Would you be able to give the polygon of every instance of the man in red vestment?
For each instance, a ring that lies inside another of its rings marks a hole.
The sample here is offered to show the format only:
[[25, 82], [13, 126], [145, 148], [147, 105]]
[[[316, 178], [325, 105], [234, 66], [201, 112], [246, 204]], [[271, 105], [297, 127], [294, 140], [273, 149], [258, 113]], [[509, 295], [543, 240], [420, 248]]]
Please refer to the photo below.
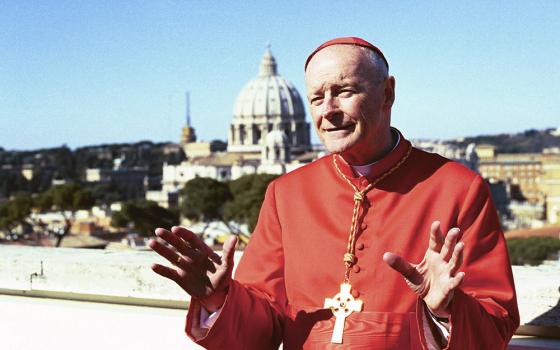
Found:
[[395, 79], [388, 74], [388, 63], [379, 49], [360, 38], [338, 38], [322, 45], [307, 59], [305, 74], [309, 103], [316, 130], [331, 154], [282, 176], [270, 184], [252, 237], [232, 280], [233, 256], [236, 239], [232, 238], [225, 243], [221, 258], [186, 228], [156, 229], [156, 235], [176, 248], [171, 249], [156, 241], [149, 243], [153, 249], [176, 266], [172, 268], [156, 264], [152, 267], [155, 272], [174, 281], [192, 296], [186, 327], [187, 335], [208, 349], [276, 349], [282, 343], [285, 349], [504, 349], [519, 323], [514, 285], [505, 242], [487, 186], [481, 177], [456, 162], [417, 149], [397, 130], [390, 127], [391, 110], [395, 96]]

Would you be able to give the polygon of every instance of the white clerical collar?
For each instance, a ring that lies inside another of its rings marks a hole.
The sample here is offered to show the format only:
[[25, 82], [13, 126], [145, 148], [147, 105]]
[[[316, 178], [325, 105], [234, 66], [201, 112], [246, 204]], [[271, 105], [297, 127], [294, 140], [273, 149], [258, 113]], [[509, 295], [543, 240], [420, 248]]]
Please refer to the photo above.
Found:
[[[351, 165], [352, 168], [355, 173], [360, 176], [368, 177], [372, 174], [373, 166], [378, 162], [376, 161], [369, 164], [363, 165], [359, 165], [357, 166]], [[400, 138], [400, 133], [395, 131], [392, 127], [391, 132], [397, 135], [397, 140], [394, 146], [389, 153], [393, 151], [398, 145], [400, 141], [401, 137]]]

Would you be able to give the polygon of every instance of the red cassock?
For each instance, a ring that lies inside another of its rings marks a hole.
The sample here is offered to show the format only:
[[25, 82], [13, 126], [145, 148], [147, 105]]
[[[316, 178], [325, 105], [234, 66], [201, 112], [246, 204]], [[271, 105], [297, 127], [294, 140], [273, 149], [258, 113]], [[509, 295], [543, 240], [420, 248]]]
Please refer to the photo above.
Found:
[[[438, 219], [444, 232], [453, 227], [460, 227], [465, 248], [462, 269], [467, 274], [451, 303], [451, 333], [448, 345], [449, 349], [504, 349], [519, 323], [519, 318], [513, 279], [504, 238], [487, 186], [482, 178], [459, 163], [413, 148], [407, 160], [394, 172], [369, 192], [356, 246], [357, 263], [350, 276], [350, 282], [364, 304], [362, 312], [354, 312], [345, 321], [343, 344], [330, 344], [335, 319], [330, 310], [323, 308], [325, 298], [337, 294], [344, 276], [343, 256], [346, 251], [353, 208], [353, 190], [336, 171], [332, 154], [278, 178], [268, 188], [256, 228], [241, 260], [221, 313], [212, 328], [197, 343], [209, 349], [276, 349], [282, 342], [284, 349], [425, 349], [422, 301], [409, 289], [401, 275], [382, 262], [384, 252], [391, 251], [416, 264], [421, 261], [428, 246], [430, 225]], [[405, 156], [411, 143], [401, 137], [398, 146], [374, 166], [374, 178], [389, 170]], [[372, 179], [354, 176], [350, 166], [338, 157], [339, 168], [362, 190]], [[192, 327], [198, 324], [200, 304], [194, 299], [187, 317], [187, 334], [193, 338]]]

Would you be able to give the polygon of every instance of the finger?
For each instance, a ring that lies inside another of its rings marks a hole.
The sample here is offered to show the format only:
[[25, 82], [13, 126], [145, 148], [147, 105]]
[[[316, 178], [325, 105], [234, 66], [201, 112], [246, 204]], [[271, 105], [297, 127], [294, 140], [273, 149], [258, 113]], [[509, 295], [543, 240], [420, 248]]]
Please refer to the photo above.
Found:
[[465, 274], [464, 272], [458, 272], [455, 277], [452, 278], [449, 286], [449, 290], [453, 290], [457, 288], [462, 282], [464, 280]]
[[460, 231], [460, 229], [455, 227], [448, 231], [446, 238], [445, 236], [445, 241], [440, 253], [444, 260], [448, 261], [457, 241]]
[[434, 221], [431, 226], [430, 231], [430, 233], [429, 248], [439, 253], [441, 249], [443, 244], [443, 236], [441, 230], [441, 226], [440, 221]]
[[448, 265], [450, 269], [450, 276], [455, 276], [456, 273], [461, 266], [461, 264], [462, 266], [464, 242], [460, 242], [455, 245], [455, 246], [451, 257], [449, 261]]
[[179, 283], [180, 276], [179, 275], [176, 270], [159, 264], [152, 264], [151, 269], [156, 273], [177, 283]]
[[[166, 239], [170, 244], [174, 245], [184, 255], [191, 258], [194, 262], [200, 263], [209, 271], [213, 273], [216, 272], [216, 268], [209, 258], [211, 258], [207, 249], [208, 247], [210, 254], [214, 254], [219, 257], [219, 256], [210, 249], [207, 245], [202, 242], [199, 237], [190, 231], [180, 227], [189, 233], [185, 234], [180, 230], [175, 230], [174, 226], [172, 229], [173, 233], [163, 229], [160, 234], [157, 230], [156, 233], [157, 235], [161, 234], [161, 237]], [[203, 245], [197, 245], [198, 241]], [[191, 241], [187, 240], [191, 238]], [[179, 249], [180, 245], [181, 249]]]
[[158, 264], [153, 264], [151, 267], [153, 271], [159, 275], [169, 279], [175, 282], [189, 294], [192, 296], [196, 296], [196, 290], [191, 287], [192, 276], [188, 273], [182, 276], [174, 269]]
[[194, 261], [198, 261], [207, 257], [204, 253], [198, 253], [192, 248], [182, 239], [169, 231], [162, 228], [155, 229], [156, 236], [162, 239], [168, 243], [172, 246], [182, 255], [188, 257]]
[[403, 275], [405, 279], [406, 279], [414, 285], [418, 285], [422, 283], [423, 278], [417, 270], [407, 261], [398, 255], [390, 252], [386, 252], [383, 256], [383, 261], [389, 265], [389, 266]]
[[238, 239], [239, 238], [235, 235], [231, 235], [228, 239], [223, 245], [223, 250], [222, 263], [228, 268], [232, 268], [234, 264], [234, 257], [235, 249]]
[[[181, 256], [168, 247], [155, 240], [150, 240], [149, 247], [161, 256], [168, 260], [171, 263], [177, 266], [186, 271], [187, 271], [192, 269], [193, 260], [187, 256]], [[181, 257], [181, 259], [178, 258]]]
[[209, 247], [195, 234], [191, 231], [183, 227], [178, 226], [174, 226], [171, 230], [172, 232], [180, 237], [184, 240], [188, 242], [191, 246], [206, 254], [212, 260], [217, 263], [221, 262], [221, 257], [217, 254]]

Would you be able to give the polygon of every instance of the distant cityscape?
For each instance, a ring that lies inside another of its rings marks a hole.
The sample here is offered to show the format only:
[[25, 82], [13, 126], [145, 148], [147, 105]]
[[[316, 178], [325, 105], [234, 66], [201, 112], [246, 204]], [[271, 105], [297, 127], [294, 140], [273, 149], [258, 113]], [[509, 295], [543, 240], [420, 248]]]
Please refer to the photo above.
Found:
[[[241, 221], [187, 219], [183, 209], [188, 198], [184, 194], [185, 185], [193, 179], [208, 178], [221, 183], [226, 183], [250, 176], [284, 174], [311, 162], [326, 154], [322, 146], [310, 144], [310, 124], [306, 120], [303, 101], [295, 87], [278, 73], [276, 60], [268, 48], [263, 57], [256, 77], [250, 80], [239, 93], [234, 105], [234, 115], [228, 129], [228, 139], [205, 142], [198, 139], [190, 114], [188, 92], [186, 96], [185, 126], [178, 132], [179, 142], [157, 143], [146, 141], [129, 144], [110, 144], [82, 147], [72, 150], [65, 146], [29, 151], [0, 150], [0, 243], [15, 244], [126, 249], [145, 249], [146, 238], [153, 222], [143, 223], [147, 230], [139, 231], [140, 222], [132, 218], [127, 221], [124, 214], [116, 218], [115, 213], [122, 211], [129, 213], [151, 210], [149, 214], [168, 218], [171, 224], [182, 223], [202, 232], [209, 243], [219, 243], [228, 231], [250, 237], [250, 223]], [[560, 225], [560, 129], [552, 128], [544, 130], [530, 130], [516, 134], [485, 135], [449, 140], [412, 140], [416, 147], [457, 161], [477, 172], [488, 182], [504, 230], [536, 229]]]

